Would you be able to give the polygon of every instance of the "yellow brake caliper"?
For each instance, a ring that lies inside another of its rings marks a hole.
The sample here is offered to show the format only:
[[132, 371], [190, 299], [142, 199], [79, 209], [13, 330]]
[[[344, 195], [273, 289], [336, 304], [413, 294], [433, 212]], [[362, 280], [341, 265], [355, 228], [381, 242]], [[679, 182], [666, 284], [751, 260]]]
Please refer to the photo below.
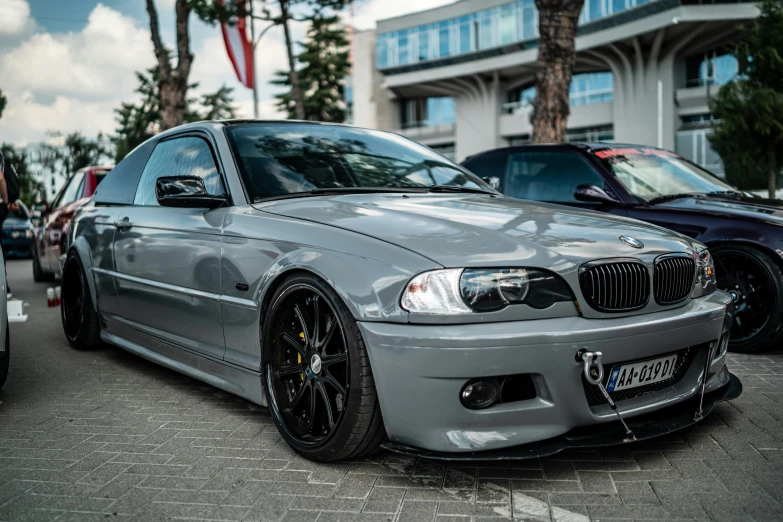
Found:
[[[300, 353], [297, 353], [297, 357], [298, 359], [297, 364], [301, 364], [302, 362], [302, 358]], [[305, 342], [305, 336], [303, 331], [299, 335], [300, 339], [304, 342]], [[304, 382], [305, 377], [305, 373], [301, 373], [301, 381]]]

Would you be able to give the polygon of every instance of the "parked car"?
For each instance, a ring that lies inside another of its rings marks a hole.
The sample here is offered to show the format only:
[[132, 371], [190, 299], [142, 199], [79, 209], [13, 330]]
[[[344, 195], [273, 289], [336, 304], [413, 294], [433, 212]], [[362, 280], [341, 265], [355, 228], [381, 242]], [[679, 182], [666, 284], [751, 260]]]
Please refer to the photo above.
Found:
[[513, 197], [561, 204], [634, 218], [677, 231], [708, 246], [716, 262], [718, 287], [731, 294], [736, 304], [735, 319], [729, 348], [735, 351], [754, 352], [783, 347], [783, 201], [761, 198], [734, 188], [707, 171], [672, 152], [656, 148], [604, 143], [572, 143], [555, 145], [528, 145], [498, 149], [469, 157], [462, 165], [481, 177], [496, 177], [502, 193]]
[[[398, 135], [344, 126], [299, 122], [230, 121], [189, 124], [152, 137], [116, 166], [74, 218], [63, 275], [61, 312], [66, 339], [76, 348], [90, 348], [104, 341], [267, 407], [287, 444], [310, 460], [329, 461], [366, 455], [380, 446], [435, 457], [492, 458], [492, 450], [533, 456], [585, 444], [612, 444], [666, 433], [700, 420], [718, 401], [738, 396], [742, 386], [724, 364], [732, 298], [716, 288], [710, 254], [702, 244], [678, 233], [633, 220], [504, 197], [475, 176], [427, 148]], [[622, 427], [613, 408], [618, 407], [629, 429]]]
[[33, 277], [36, 282], [52, 281], [55, 277], [61, 275], [61, 255], [67, 251], [67, 239], [71, 220], [75, 212], [90, 200], [97, 187], [113, 167], [87, 167], [79, 170], [70, 178], [57, 194], [50, 209], [45, 209], [42, 215], [41, 223], [35, 230], [35, 246], [32, 250], [33, 254]]
[[22, 201], [18, 201], [19, 210], [10, 211], [3, 224], [2, 229], [2, 247], [3, 253], [6, 258], [27, 258], [31, 257], [33, 249], [33, 232], [34, 228], [29, 211]]

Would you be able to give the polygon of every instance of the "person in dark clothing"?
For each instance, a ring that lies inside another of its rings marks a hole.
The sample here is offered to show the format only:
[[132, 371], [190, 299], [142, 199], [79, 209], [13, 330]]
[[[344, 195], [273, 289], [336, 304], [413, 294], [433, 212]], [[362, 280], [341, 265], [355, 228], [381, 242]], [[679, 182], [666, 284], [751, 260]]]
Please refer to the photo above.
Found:
[[[2, 198], [2, 202], [0, 202], [0, 231], [5, 220], [11, 211], [18, 211], [19, 207], [16, 203], [16, 198], [9, 202], [9, 193], [8, 184], [6, 180], [6, 171], [10, 175], [17, 176], [11, 165], [6, 165], [4, 156], [0, 150], [0, 198]], [[7, 298], [11, 299], [12, 295], [7, 278], [7, 271], [6, 273], [6, 280]], [[18, 181], [15, 181], [16, 190], [18, 191]], [[5, 256], [3, 256], [4, 263], [5, 265]]]

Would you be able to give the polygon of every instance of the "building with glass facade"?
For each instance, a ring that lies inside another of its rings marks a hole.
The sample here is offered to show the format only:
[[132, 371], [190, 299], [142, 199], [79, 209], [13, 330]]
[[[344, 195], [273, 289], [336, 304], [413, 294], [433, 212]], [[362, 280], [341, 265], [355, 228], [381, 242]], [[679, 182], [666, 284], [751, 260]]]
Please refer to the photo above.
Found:
[[[532, 128], [530, 117], [533, 99], [538, 38], [538, 16], [534, 0], [463, 0], [438, 8], [380, 21], [375, 32], [358, 33], [363, 51], [356, 56], [354, 85], [353, 100], [353, 123], [400, 132], [460, 160], [483, 150], [528, 141]], [[752, 2], [720, 0], [586, 0], [580, 19], [576, 43], [577, 60], [569, 95], [571, 109], [568, 137], [576, 141], [612, 140], [675, 149], [685, 156], [719, 171], [722, 167], [706, 140], [710, 119], [706, 100], [737, 73], [737, 63], [726, 50], [738, 36], [737, 24], [755, 18], [759, 12]]]

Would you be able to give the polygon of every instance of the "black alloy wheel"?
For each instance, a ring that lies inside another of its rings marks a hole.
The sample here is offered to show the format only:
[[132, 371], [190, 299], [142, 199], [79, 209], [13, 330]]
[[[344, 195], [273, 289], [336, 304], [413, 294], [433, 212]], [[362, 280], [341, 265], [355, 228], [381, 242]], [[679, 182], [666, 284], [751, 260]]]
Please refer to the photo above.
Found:
[[335, 292], [323, 281], [313, 276], [303, 274], [289, 278], [276, 292], [264, 323], [262, 344], [264, 348], [263, 383], [270, 410], [280, 432], [292, 448], [308, 458], [320, 461], [338, 460], [368, 454], [376, 449], [384, 436], [384, 432], [368, 358], [355, 321]]
[[271, 399], [284, 419], [290, 434], [301, 444], [308, 445], [319, 444], [328, 438], [333, 432], [342, 415], [347, 397], [349, 364], [342, 325], [326, 299], [315, 288], [301, 287], [290, 293], [282, 305], [287, 313], [281, 318], [275, 337], [276, 357], [269, 361], [267, 369], [273, 386]]
[[68, 256], [63, 271], [63, 279], [61, 287], [61, 316], [64, 332], [68, 341], [75, 349], [90, 349], [100, 345], [100, 328], [97, 314], [93, 307], [90, 291], [82, 265], [75, 252], [71, 252]]
[[717, 287], [729, 293], [735, 302], [735, 314], [730, 336], [730, 350], [740, 352], [757, 352], [777, 347], [783, 342], [783, 275], [779, 267], [764, 253], [752, 248], [738, 245], [725, 245], [712, 250], [716, 266]]

